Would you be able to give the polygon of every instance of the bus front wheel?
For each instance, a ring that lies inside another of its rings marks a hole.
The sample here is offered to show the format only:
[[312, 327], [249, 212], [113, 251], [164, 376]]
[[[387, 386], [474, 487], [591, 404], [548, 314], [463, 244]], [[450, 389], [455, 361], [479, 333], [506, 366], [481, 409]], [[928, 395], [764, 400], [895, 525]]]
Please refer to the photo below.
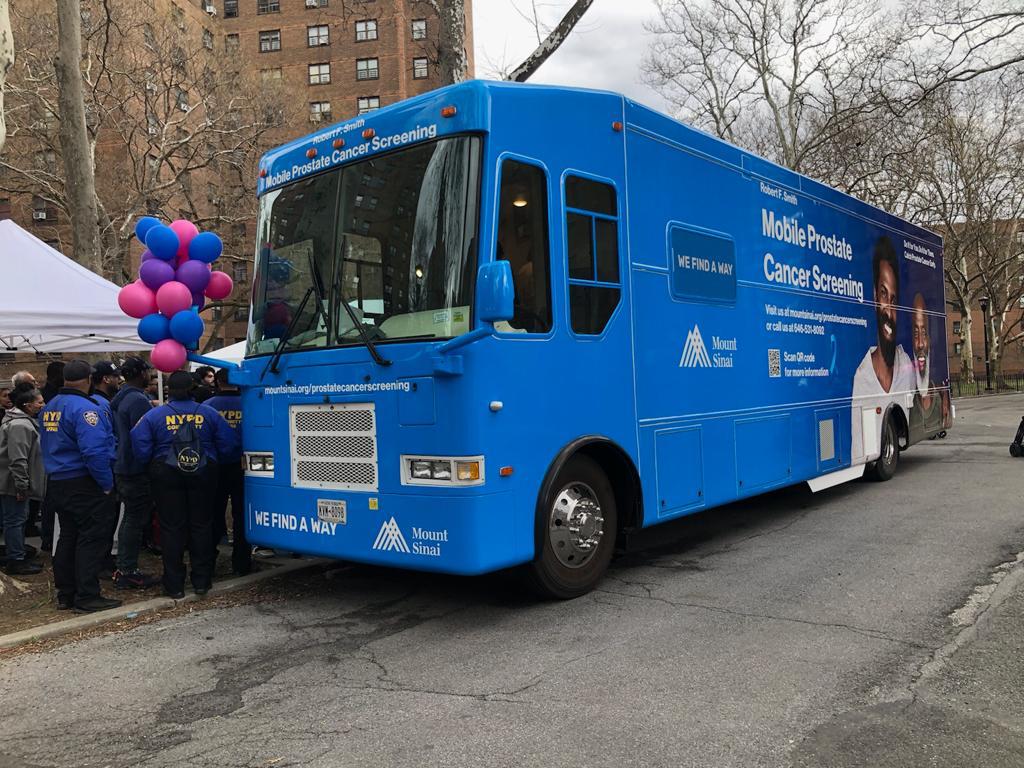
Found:
[[869, 473], [872, 478], [878, 481], [887, 481], [895, 475], [899, 460], [899, 447], [896, 427], [892, 415], [887, 415], [883, 422], [879, 457], [870, 467]]
[[612, 557], [617, 529], [617, 514], [614, 492], [606, 475], [595, 461], [585, 455], [575, 455], [567, 461], [558, 474], [538, 516], [538, 551], [526, 570], [528, 584], [535, 592], [547, 598], [568, 599], [580, 596], [592, 590], [604, 574]]

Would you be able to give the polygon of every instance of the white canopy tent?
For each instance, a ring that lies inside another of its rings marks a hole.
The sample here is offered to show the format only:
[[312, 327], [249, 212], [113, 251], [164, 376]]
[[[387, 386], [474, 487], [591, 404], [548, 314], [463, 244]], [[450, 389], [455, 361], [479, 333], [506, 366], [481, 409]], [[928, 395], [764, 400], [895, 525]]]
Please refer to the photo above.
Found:
[[14, 351], [47, 353], [129, 351], [148, 351], [152, 347], [140, 339], [136, 332], [137, 321], [123, 314], [117, 304], [119, 287], [68, 258], [9, 220], [0, 222], [0, 303], [0, 351]]
[[[242, 341], [214, 350], [204, 353], [204, 356], [215, 359], [233, 363], [240, 364], [244, 357], [246, 345], [246, 341]], [[190, 370], [194, 371], [204, 363], [190, 361]]]

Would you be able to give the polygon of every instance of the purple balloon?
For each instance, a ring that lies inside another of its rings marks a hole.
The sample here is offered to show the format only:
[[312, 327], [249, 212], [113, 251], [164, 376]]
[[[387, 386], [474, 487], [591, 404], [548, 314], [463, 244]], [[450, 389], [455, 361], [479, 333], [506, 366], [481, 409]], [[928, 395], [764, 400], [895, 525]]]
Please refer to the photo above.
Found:
[[149, 288], [154, 291], [175, 278], [175, 270], [169, 263], [155, 258], [153, 258], [142, 263], [139, 269], [139, 276], [143, 283]]
[[210, 270], [207, 264], [200, 261], [194, 261], [190, 260], [183, 263], [177, 268], [176, 275], [177, 280], [187, 286], [192, 293], [200, 293], [204, 291], [210, 280]]
[[151, 251], [147, 250], [142, 253], [140, 262], [146, 262], [157, 258]]
[[204, 294], [200, 293], [192, 293], [192, 304], [197, 308], [197, 312], [203, 309], [205, 305], [206, 301]]

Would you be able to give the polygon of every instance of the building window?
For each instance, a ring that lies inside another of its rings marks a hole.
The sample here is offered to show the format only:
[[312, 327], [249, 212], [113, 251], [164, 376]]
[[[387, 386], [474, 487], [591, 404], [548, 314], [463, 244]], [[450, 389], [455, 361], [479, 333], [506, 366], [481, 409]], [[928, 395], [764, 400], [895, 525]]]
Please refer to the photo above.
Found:
[[424, 79], [428, 77], [428, 60], [425, 58], [413, 58], [413, 75], [414, 79]]
[[143, 25], [143, 39], [146, 46], [151, 48], [155, 46], [155, 36], [153, 28], [150, 24], [147, 23]]
[[175, 95], [177, 107], [183, 112], [187, 112], [189, 108], [188, 93], [180, 87], [175, 89]]
[[329, 45], [329, 27], [326, 25], [316, 25], [307, 27], [308, 46], [311, 47]]
[[275, 13], [280, 11], [280, 4], [279, 0], [257, 0], [257, 13], [260, 14]]
[[225, 35], [225, 51], [229, 53], [237, 51], [240, 46], [240, 41], [239, 34], [235, 33]]
[[377, 20], [365, 20], [355, 22], [356, 38], [356, 42], [365, 41], [378, 40]]
[[212, 50], [214, 46], [214, 38], [213, 34], [210, 30], [204, 29], [203, 32], [203, 46], [208, 49]]
[[9, 198], [0, 198], [0, 220], [11, 219], [12, 209], [11, 202]]
[[234, 18], [238, 16], [238, 0], [224, 0], [224, 18]]
[[952, 324], [952, 329], [954, 334], [959, 335], [961, 334], [961, 320], [955, 320]]
[[320, 122], [326, 120], [330, 120], [331, 116], [331, 105], [329, 101], [316, 101], [310, 103], [310, 122]]
[[282, 68], [271, 68], [269, 69], [264, 69], [260, 70], [260, 75], [262, 83], [276, 83], [282, 80]]
[[358, 80], [379, 79], [379, 63], [377, 58], [370, 58], [368, 59], [357, 59], [356, 64], [356, 75]]
[[41, 197], [37, 196], [33, 196], [32, 206], [33, 210], [32, 217], [34, 222], [38, 224], [57, 225], [57, 215], [56, 208], [49, 204]]
[[249, 315], [249, 311], [247, 306], [239, 306], [234, 309], [233, 319], [236, 321], [243, 322], [248, 320]]
[[329, 0], [305, 0], [305, 7], [308, 9], [324, 8], [329, 6]]
[[244, 283], [247, 279], [247, 263], [243, 261], [238, 261], [233, 264], [232, 273], [233, 281], [236, 283]]
[[180, 29], [184, 29], [184, 17], [183, 10], [179, 6], [172, 4], [171, 9], [171, 14], [172, 20]]
[[369, 97], [359, 97], [357, 100], [357, 106], [358, 114], [363, 114], [380, 107], [380, 101], [379, 96], [371, 96]]
[[427, 36], [427, 23], [426, 19], [415, 19], [411, 21], [412, 40], [424, 40]]
[[962, 350], [962, 343], [956, 341], [953, 346], [953, 351], [954, 355], [959, 356]]
[[260, 52], [271, 52], [281, 50], [281, 34], [280, 30], [269, 30], [259, 32]]
[[324, 84], [328, 84], [331, 80], [329, 63], [313, 64], [308, 66], [308, 77], [310, 85]]
[[41, 170], [52, 174], [56, 172], [56, 156], [54, 151], [50, 150], [42, 150], [35, 153], [35, 165], [38, 170]]

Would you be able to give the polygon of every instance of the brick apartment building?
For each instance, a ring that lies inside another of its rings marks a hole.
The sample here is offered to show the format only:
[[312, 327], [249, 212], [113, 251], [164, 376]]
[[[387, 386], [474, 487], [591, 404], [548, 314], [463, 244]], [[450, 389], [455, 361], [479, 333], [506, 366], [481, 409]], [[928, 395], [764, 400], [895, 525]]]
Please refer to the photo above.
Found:
[[[237, 63], [239, 72], [256, 79], [265, 89], [280, 88], [289, 107], [284, 126], [266, 137], [266, 148], [316, 130], [325, 123], [339, 121], [441, 86], [435, 63], [439, 25], [430, 5], [412, 0], [142, 0], [130, 4], [164, 21], [170, 19], [183, 36]], [[70, 255], [71, 239], [67, 217], [41, 196], [21, 188], [13, 192], [0, 191], [0, 218], [9, 218], [54, 247]], [[237, 296], [247, 297], [251, 278], [255, 221], [250, 218], [219, 231], [233, 257], [221, 266], [235, 278]], [[56, 119], [43, 117], [49, 121], [47, 137], [34, 130], [28, 135], [12, 135], [2, 153], [8, 157], [19, 155], [60, 175]], [[217, 330], [214, 348], [244, 339], [248, 314], [246, 309], [204, 311], [208, 331]], [[189, 186], [208, 192], [187, 190], [194, 205], [205, 208], [219, 203], [219, 189], [232, 183], [213, 168], [187, 179]], [[96, 148], [98, 190], [129, 171], [116, 143], [99, 141]], [[473, 73], [471, 1], [466, 0], [467, 52]], [[0, 371], [26, 362], [0, 350]], [[18, 17], [13, 18], [16, 38], [29, 41], [28, 30], [17, 30]], [[248, 176], [255, 179], [255, 161]], [[134, 259], [142, 249], [133, 248]], [[130, 1], [114, 0], [116, 6]]]

